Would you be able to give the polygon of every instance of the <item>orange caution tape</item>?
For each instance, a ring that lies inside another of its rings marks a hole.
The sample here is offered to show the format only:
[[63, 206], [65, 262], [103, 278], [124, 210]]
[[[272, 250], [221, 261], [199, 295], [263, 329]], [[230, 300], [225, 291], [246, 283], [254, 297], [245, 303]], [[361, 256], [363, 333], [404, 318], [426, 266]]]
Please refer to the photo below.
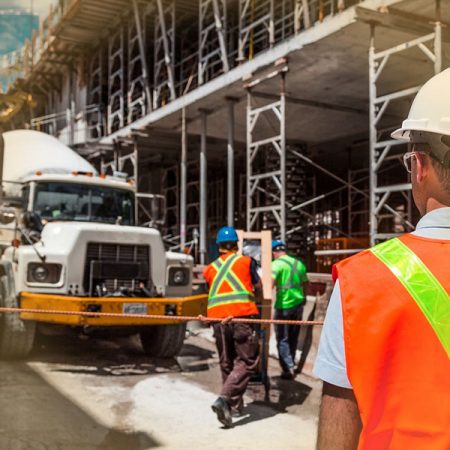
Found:
[[0, 313], [24, 313], [45, 314], [68, 315], [74, 315], [94, 318], [101, 317], [117, 317], [143, 319], [151, 319], [177, 321], [183, 322], [192, 321], [198, 321], [207, 323], [220, 322], [226, 321], [226, 323], [242, 323], [263, 324], [286, 325], [304, 325], [308, 326], [323, 325], [323, 321], [286, 320], [272, 319], [231, 318], [230, 320], [223, 318], [209, 318], [202, 315], [194, 316], [178, 316], [158, 315], [136, 314], [108, 313], [94, 312], [82, 311], [84, 312], [53, 310], [18, 308], [12, 308], [0, 307]]

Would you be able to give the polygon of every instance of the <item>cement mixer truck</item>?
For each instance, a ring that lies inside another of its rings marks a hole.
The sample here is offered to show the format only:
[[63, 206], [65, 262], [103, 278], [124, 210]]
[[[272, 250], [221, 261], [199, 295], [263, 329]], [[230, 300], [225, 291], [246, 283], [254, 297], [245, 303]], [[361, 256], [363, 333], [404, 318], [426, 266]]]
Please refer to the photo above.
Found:
[[[0, 315], [0, 359], [23, 358], [31, 351], [36, 333], [63, 325], [85, 333], [105, 330], [109, 336], [116, 332], [140, 335], [143, 349], [147, 354], [158, 357], [173, 357], [180, 351], [185, 335], [185, 324], [169, 319], [174, 316], [205, 314], [207, 298], [203, 295], [192, 295], [192, 281], [193, 261], [190, 256], [166, 251], [159, 231], [153, 228], [137, 226], [135, 206], [135, 188], [132, 182], [121, 177], [98, 174], [94, 167], [75, 152], [47, 134], [30, 130], [17, 130], [3, 133], [4, 147], [1, 175], [0, 210], [0, 306], [46, 311], [65, 311], [71, 314], [64, 315], [48, 312], [25, 312]], [[132, 314], [167, 316], [162, 320], [128, 317]], [[102, 313], [117, 313], [121, 316], [80, 315], [79, 312]]]

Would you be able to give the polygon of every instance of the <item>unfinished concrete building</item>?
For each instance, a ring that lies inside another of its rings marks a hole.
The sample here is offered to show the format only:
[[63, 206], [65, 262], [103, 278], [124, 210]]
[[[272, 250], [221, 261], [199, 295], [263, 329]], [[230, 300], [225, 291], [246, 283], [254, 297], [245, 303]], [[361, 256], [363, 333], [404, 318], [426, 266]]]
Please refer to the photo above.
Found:
[[449, 65], [450, 2], [431, 0], [60, 0], [33, 38], [20, 52], [3, 58], [2, 65], [9, 68], [9, 95], [28, 93], [28, 101], [9, 123], [10, 128], [28, 126], [53, 134], [99, 166], [99, 171], [127, 171], [137, 184], [140, 221], [159, 225], [169, 247], [176, 249], [192, 248], [199, 263], [207, 262], [216, 229], [225, 223], [249, 230], [271, 229], [275, 237], [286, 239], [291, 250], [306, 259], [311, 271], [329, 271], [332, 263], [347, 254], [412, 228], [418, 218], [411, 200], [411, 188], [400, 158], [405, 149], [389, 137], [407, 113], [412, 98], [426, 79]]

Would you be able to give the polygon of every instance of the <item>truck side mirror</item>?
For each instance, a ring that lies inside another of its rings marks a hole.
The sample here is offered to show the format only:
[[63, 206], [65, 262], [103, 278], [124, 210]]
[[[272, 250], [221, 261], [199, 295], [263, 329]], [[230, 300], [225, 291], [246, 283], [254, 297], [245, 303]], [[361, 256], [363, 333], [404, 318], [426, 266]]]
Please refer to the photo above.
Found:
[[22, 219], [24, 227], [27, 229], [39, 232], [40, 233], [41, 232], [43, 227], [40, 215], [35, 212], [30, 211], [26, 211], [23, 215]]
[[4, 209], [0, 209], [0, 223], [4, 225], [7, 225], [13, 222], [16, 218], [16, 217], [15, 213], [13, 209], [9, 209], [5, 208]]

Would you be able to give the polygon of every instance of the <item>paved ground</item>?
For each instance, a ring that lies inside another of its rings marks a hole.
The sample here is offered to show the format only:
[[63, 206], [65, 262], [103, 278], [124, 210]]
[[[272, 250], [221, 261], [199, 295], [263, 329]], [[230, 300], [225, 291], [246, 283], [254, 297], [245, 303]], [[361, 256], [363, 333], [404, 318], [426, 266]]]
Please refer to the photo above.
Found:
[[256, 385], [249, 389], [243, 416], [235, 421], [234, 429], [223, 430], [210, 409], [220, 385], [220, 375], [213, 343], [200, 336], [189, 337], [178, 360], [154, 360], [143, 355], [136, 337], [111, 340], [60, 336], [44, 338], [26, 362], [0, 364], [0, 450], [142, 450], [157, 447], [171, 449], [287, 449], [314, 450], [320, 386], [318, 381], [302, 376], [293, 381], [279, 380], [276, 360], [271, 360], [269, 370], [272, 385], [269, 401], [264, 401], [264, 390]]

